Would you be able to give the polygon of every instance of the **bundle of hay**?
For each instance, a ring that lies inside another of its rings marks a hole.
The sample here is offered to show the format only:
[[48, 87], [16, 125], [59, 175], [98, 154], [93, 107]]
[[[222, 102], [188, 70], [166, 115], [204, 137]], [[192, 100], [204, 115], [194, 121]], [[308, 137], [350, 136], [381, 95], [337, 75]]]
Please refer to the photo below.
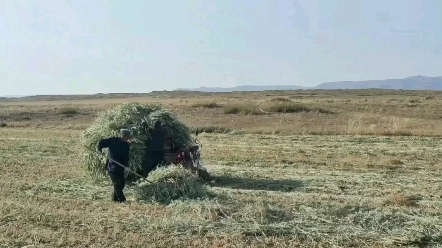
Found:
[[197, 199], [205, 198], [211, 195], [206, 187], [197, 176], [181, 166], [170, 166], [168, 167], [162, 167], [152, 172], [149, 176], [149, 182], [144, 181], [140, 181], [136, 184], [139, 186], [135, 188], [135, 197], [137, 201], [149, 203], [171, 204], [174, 200]]
[[168, 132], [172, 137], [177, 146], [189, 146], [195, 144], [191, 134], [191, 130], [184, 124], [172, 113], [157, 105], [143, 105], [136, 103], [125, 103], [100, 113], [98, 117], [95, 121], [82, 135], [82, 139], [83, 155], [81, 164], [88, 174], [97, 179], [105, 173], [104, 164], [106, 159], [96, 154], [97, 143], [102, 139], [114, 136], [118, 136], [121, 128], [129, 128], [133, 130], [134, 138], [131, 143], [130, 162], [129, 167], [134, 171], [140, 171], [145, 155], [145, 142], [149, 137], [149, 131], [153, 128], [155, 121], [159, 120], [163, 122]]

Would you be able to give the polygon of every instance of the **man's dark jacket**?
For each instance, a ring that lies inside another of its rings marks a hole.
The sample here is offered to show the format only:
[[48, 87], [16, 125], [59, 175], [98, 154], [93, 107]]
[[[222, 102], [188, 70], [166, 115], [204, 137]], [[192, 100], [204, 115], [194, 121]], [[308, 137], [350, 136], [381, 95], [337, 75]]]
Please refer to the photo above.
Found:
[[151, 138], [147, 140], [146, 145], [146, 151], [149, 152], [164, 152], [165, 141], [167, 134], [167, 130], [163, 127], [158, 127], [151, 129], [149, 133]]
[[[124, 141], [118, 137], [112, 137], [107, 139], [103, 139], [98, 143], [97, 150], [101, 152], [103, 148], [109, 148], [109, 158], [118, 162], [123, 165], [127, 167], [129, 166], [130, 148], [130, 144]], [[108, 171], [116, 173], [124, 173], [124, 168], [119, 165], [108, 159], [106, 162], [107, 168]]]

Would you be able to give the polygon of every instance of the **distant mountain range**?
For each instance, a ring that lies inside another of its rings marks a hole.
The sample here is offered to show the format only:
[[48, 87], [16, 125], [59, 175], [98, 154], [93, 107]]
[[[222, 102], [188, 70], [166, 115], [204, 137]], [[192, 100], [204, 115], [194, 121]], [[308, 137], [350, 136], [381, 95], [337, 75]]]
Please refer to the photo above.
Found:
[[[299, 90], [309, 90], [320, 89], [324, 90], [341, 89], [379, 89], [402, 90], [442, 90], [442, 77], [427, 77], [418, 75], [401, 79], [370, 80], [366, 81], [344, 81], [323, 83], [313, 87], [305, 87], [294, 85], [268, 85], [264, 86], [246, 85], [228, 88], [214, 87], [204, 87], [189, 89], [179, 88], [173, 91], [188, 91], [209, 93], [243, 91], [276, 91]], [[105, 97], [110, 98], [129, 97], [134, 97], [153, 94], [159, 92], [153, 92], [151, 93], [121, 93], [105, 94], [83, 95], [75, 95], [45, 96], [41, 95], [33, 96], [22, 96], [10, 95], [0, 96], [0, 100], [5, 101], [9, 101], [21, 99], [24, 100], [52, 100], [63, 99], [67, 100], [82, 99], [93, 99]]]
[[192, 89], [186, 89], [180, 88], [175, 90], [178, 91], [191, 91], [210, 92], [223, 92], [244, 91], [258, 91], [279, 90], [291, 90], [308, 89], [305, 87], [293, 85], [272, 85], [266, 86], [246, 85], [242, 85], [240, 86], [228, 88], [214, 87], [203, 87]]
[[282, 90], [317, 89], [384, 89], [407, 90], [442, 90], [442, 77], [427, 77], [418, 75], [401, 79], [370, 80], [364, 81], [344, 81], [323, 83], [313, 87], [305, 87], [294, 85], [269, 85], [265, 86], [245, 85], [230, 88], [210, 87], [204, 87], [189, 89], [179, 88], [174, 91], [188, 91], [211, 92], [223, 92], [246, 91], [269, 91]]

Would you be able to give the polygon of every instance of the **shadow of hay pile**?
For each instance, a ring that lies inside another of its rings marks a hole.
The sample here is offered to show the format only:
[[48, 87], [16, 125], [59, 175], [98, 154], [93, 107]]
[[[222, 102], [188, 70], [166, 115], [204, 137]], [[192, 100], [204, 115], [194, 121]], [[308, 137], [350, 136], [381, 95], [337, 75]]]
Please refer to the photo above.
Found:
[[222, 175], [220, 176], [212, 176], [212, 181], [211, 186], [225, 187], [234, 189], [255, 190], [277, 191], [288, 192], [294, 191], [304, 185], [303, 181], [293, 180], [276, 180], [258, 179], [235, 177], [227, 175]]

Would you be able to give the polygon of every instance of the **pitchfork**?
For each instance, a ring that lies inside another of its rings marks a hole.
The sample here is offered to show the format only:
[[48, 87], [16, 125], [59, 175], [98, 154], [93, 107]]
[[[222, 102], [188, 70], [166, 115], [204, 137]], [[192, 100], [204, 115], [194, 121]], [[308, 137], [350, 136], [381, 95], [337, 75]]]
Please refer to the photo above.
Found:
[[144, 177], [130, 169], [130, 168], [125, 166], [118, 162], [110, 158], [102, 153], [98, 151], [97, 150], [97, 154], [101, 155], [105, 157], [109, 160], [124, 168], [126, 170], [132, 173], [151, 184], [153, 183], [146, 178], [148, 177]]

